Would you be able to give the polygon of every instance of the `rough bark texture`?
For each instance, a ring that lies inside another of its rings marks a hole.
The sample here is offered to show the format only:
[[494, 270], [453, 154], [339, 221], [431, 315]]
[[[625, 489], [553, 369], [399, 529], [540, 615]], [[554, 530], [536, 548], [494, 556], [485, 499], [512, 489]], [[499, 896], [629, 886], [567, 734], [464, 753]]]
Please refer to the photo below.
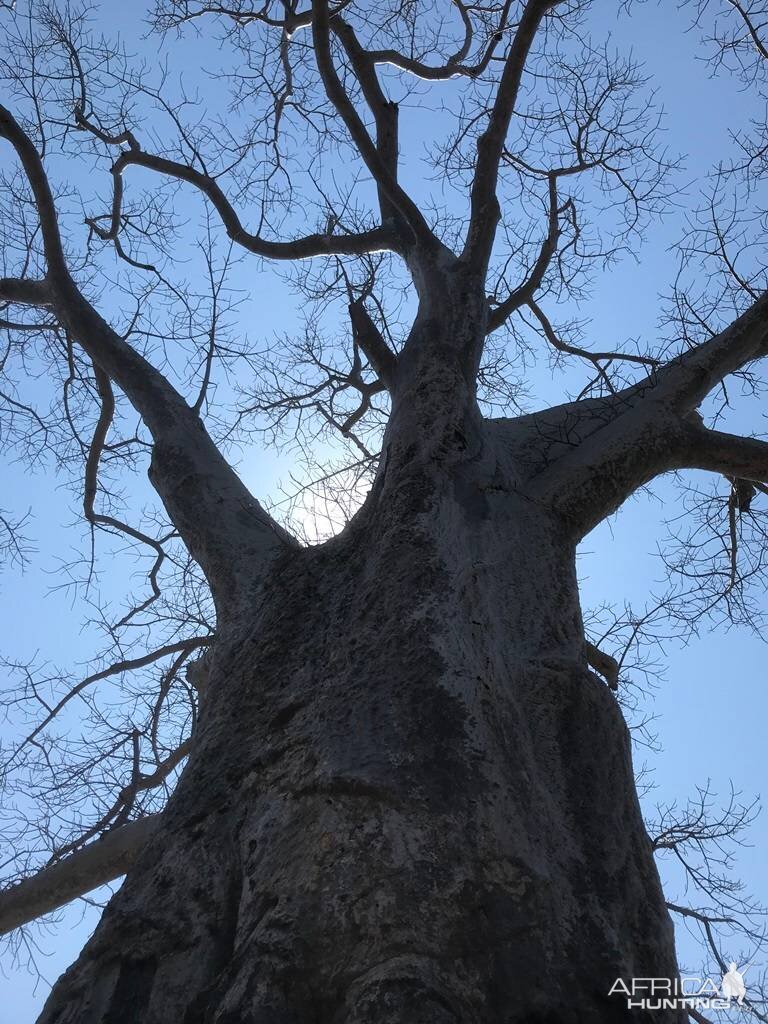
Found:
[[48, 1024], [198, 1022], [278, 1024], [500, 1024], [678, 1020], [676, 1014], [641, 1014], [606, 996], [616, 976], [675, 976], [672, 932], [636, 799], [626, 727], [610, 690], [587, 670], [574, 564], [575, 538], [561, 520], [528, 497], [506, 447], [466, 404], [442, 402], [440, 372], [453, 393], [458, 388], [445, 359], [406, 416], [393, 415], [379, 479], [363, 512], [341, 537], [320, 549], [286, 551], [245, 606], [232, 607], [221, 625], [193, 753], [153, 841], [130, 873], [84, 952], [55, 989], [40, 1020]]

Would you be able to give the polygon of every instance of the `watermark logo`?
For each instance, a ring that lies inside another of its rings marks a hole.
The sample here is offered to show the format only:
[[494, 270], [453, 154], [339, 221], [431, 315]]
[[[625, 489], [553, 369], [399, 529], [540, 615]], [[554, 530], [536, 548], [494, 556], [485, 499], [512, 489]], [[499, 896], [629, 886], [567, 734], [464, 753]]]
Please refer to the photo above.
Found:
[[731, 961], [718, 984], [710, 977], [684, 976], [677, 978], [616, 978], [608, 994], [626, 998], [628, 1009], [663, 1010], [693, 1009], [698, 1011], [729, 1009], [735, 1004], [742, 1007], [748, 991], [743, 977], [751, 964], [740, 969], [735, 961]]
[[736, 999], [739, 1006], [743, 1005], [744, 999], [746, 996], [746, 988], [743, 975], [749, 967], [745, 967], [740, 973], [735, 962], [731, 961], [729, 965], [729, 971], [723, 975], [721, 986], [721, 993], [726, 1000]]

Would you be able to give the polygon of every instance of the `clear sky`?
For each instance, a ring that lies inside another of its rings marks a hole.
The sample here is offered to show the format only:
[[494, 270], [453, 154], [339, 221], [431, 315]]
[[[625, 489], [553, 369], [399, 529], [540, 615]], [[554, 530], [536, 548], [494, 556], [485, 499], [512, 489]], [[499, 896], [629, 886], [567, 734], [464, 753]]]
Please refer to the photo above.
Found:
[[[593, 318], [586, 340], [596, 347], [617, 345], [629, 338], [656, 338], [660, 300], [673, 281], [677, 263], [670, 246], [682, 235], [685, 205], [691, 206], [709, 168], [732, 152], [731, 130], [762, 110], [756, 96], [726, 77], [712, 78], [709, 67], [695, 57], [701, 52], [696, 31], [690, 31], [690, 9], [679, 11], [675, 3], [634, 4], [632, 19], [614, 19], [615, 4], [597, 2], [591, 19], [596, 36], [609, 28], [616, 48], [632, 48], [648, 73], [666, 112], [666, 142], [686, 160], [682, 179], [690, 184], [679, 208], [651, 227], [645, 246], [597, 279], [592, 295], [579, 307], [578, 316]], [[649, 811], [658, 802], [683, 802], [710, 779], [713, 791], [726, 800], [731, 784], [748, 799], [768, 791], [763, 732], [767, 707], [764, 641], [743, 629], [716, 630], [707, 625], [685, 645], [670, 640], [663, 655], [665, 676], [648, 708], [655, 716], [660, 753], [639, 751], [636, 758], [652, 766], [655, 789], [643, 797]], [[37, 553], [21, 578], [7, 571], [0, 578], [0, 619], [4, 652], [23, 659], [36, 653], [61, 665], [84, 662], [94, 635], [82, 626], [82, 610], [67, 591], [52, 589], [61, 578], [57, 565], [83, 536], [68, 529], [77, 519], [76, 503], [49, 472], [32, 473], [8, 461], [2, 467], [1, 506], [9, 493], [16, 508], [32, 507]], [[584, 541], [579, 567], [585, 608], [605, 602], [643, 604], [658, 587], [663, 568], [655, 552], [664, 535], [662, 523], [679, 515], [679, 492], [663, 480], [650, 495], [640, 495]], [[247, 283], [255, 301], [245, 306], [249, 331], [268, 341], [296, 321], [295, 301], [269, 268], [251, 265], [237, 280]], [[97, 911], [81, 902], [61, 914], [61, 923], [40, 934], [38, 963], [49, 982], [74, 959], [97, 918]], [[30, 1024], [46, 996], [47, 984], [19, 968], [7, 956], [0, 982], [0, 1024]], [[750, 830], [751, 847], [739, 850], [735, 867], [754, 896], [768, 903], [768, 819], [761, 815]], [[96, 17], [106, 32], [121, 30], [134, 51], [154, 61], [157, 41], [144, 41], [138, 12], [142, 6], [104, 0]], [[274, 494], [290, 468], [286, 457], [254, 447], [244, 453], [240, 472], [258, 496]], [[185, 65], [188, 80], [216, 56], [201, 42], [192, 42], [187, 50], [170, 41], [169, 54], [176, 66]], [[544, 366], [532, 374], [533, 407], [562, 399], [563, 378], [554, 386]], [[681, 959], [692, 967], [700, 963], [694, 946], [681, 931]], [[415, 144], [420, 130], [416, 112], [403, 129], [402, 145]], [[107, 571], [101, 585], [105, 597], [116, 597], [120, 588]], [[670, 882], [669, 896], [683, 898], [673, 871], [661, 865]], [[72, 184], [83, 187], [84, 167], [72, 167]], [[760, 430], [760, 416], [745, 425]], [[725, 951], [735, 958], [744, 951], [741, 947]]]

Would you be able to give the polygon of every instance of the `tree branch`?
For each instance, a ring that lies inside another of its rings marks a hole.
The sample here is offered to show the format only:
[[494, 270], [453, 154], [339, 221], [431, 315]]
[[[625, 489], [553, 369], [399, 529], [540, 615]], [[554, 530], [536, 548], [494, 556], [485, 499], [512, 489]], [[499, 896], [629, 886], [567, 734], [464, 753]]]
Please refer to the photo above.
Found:
[[741, 18], [752, 43], [761, 58], [768, 60], [768, 48], [763, 42], [751, 17], [738, 0], [726, 0]]
[[349, 304], [349, 313], [355, 339], [381, 381], [390, 391], [393, 389], [398, 365], [397, 357], [392, 351], [367, 312], [363, 300], [359, 299]]
[[[529, 494], [567, 519], [580, 537], [617, 509], [632, 493], [657, 475], [684, 466], [689, 444], [689, 434], [685, 421], [671, 409], [634, 388], [628, 388], [604, 398], [592, 400], [597, 416], [587, 415], [591, 407], [584, 401], [576, 404], [576, 419], [583, 404], [585, 424], [580, 428], [576, 423], [555, 425], [551, 429], [562, 431], [562, 440], [549, 443], [550, 454], [529, 483]], [[541, 414], [546, 426], [547, 412]]]
[[119, 336], [85, 298], [68, 272], [52, 193], [38, 150], [7, 109], [0, 107], [0, 137], [10, 141], [28, 178], [38, 213], [48, 271], [49, 304], [59, 319], [90, 357], [124, 392], [153, 436], [153, 447], [150, 477], [181, 537], [206, 574], [217, 600], [253, 585], [254, 559], [259, 566], [293, 541], [251, 495], [209, 437], [198, 415], [161, 373]]
[[350, 98], [339, 79], [334, 66], [330, 42], [330, 18], [327, 0], [312, 0], [312, 33], [317, 65], [327, 96], [344, 122], [355, 146], [379, 188], [403, 219], [416, 244], [430, 251], [440, 247], [440, 243], [429, 227], [419, 207], [402, 188], [393, 176], [391, 168], [387, 166], [359, 116]]
[[514, 111], [525, 65], [534, 41], [546, 12], [561, 0], [528, 0], [506, 58], [504, 68], [486, 129], [478, 139], [475, 171], [471, 192], [470, 222], [462, 259], [469, 263], [479, 262], [484, 268], [489, 258], [500, 213], [496, 190], [500, 163], [509, 127]]
[[554, 349], [568, 355], [572, 355], [586, 360], [594, 365], [600, 376], [604, 378], [611, 390], [616, 390], [611, 387], [604, 370], [599, 364], [602, 360], [607, 362], [618, 360], [644, 365], [656, 366], [659, 361], [651, 357], [611, 350], [599, 351], [592, 351], [567, 343], [559, 337], [550, 320], [534, 300], [530, 299], [527, 303], [528, 307], [538, 321], [545, 338]]
[[548, 175], [548, 188], [549, 202], [547, 234], [542, 242], [538, 256], [526, 280], [519, 286], [489, 314], [487, 333], [491, 333], [501, 327], [512, 314], [523, 305], [533, 300], [542, 283], [545, 274], [556, 252], [560, 235], [557, 184], [557, 175], [551, 171]]
[[278, 260], [294, 260], [333, 255], [360, 255], [383, 250], [399, 251], [398, 235], [390, 228], [378, 227], [364, 232], [348, 234], [313, 234], [289, 241], [272, 241], [247, 231], [242, 224], [238, 214], [214, 178], [186, 164], [143, 151], [132, 133], [109, 136], [98, 129], [80, 111], [76, 111], [76, 123], [108, 145], [128, 144], [130, 148], [122, 151], [112, 166], [113, 196], [109, 228], [102, 228], [92, 217], [87, 223], [102, 240], [117, 241], [121, 220], [123, 191], [122, 176], [127, 167], [136, 166], [191, 184], [209, 200], [219, 216], [231, 240], [250, 252], [263, 257]]
[[134, 758], [134, 769], [131, 781], [119, 791], [111, 806], [100, 818], [83, 833], [66, 845], [56, 849], [48, 864], [58, 863], [80, 849], [95, 836], [118, 828], [127, 822], [139, 793], [162, 785], [172, 773], [191, 752], [193, 741], [191, 737], [184, 741], [149, 775], [141, 774], [140, 767], [139, 733], [136, 729], [133, 734]]
[[453, 0], [454, 5], [458, 8], [465, 26], [465, 37], [459, 49], [445, 60], [444, 64], [438, 66], [428, 65], [419, 60], [408, 57], [394, 49], [388, 49], [369, 51], [370, 58], [377, 64], [386, 64], [397, 68], [426, 81], [439, 81], [459, 77], [477, 78], [487, 69], [498, 45], [501, 41], [506, 27], [512, 0], [505, 0], [497, 29], [492, 35], [481, 57], [475, 64], [469, 65], [465, 63], [469, 53], [474, 33], [466, 6], [459, 0]]
[[[215, 638], [211, 635], [202, 635], [163, 645], [136, 658], [124, 658], [99, 671], [84, 677], [75, 685], [52, 707], [47, 705], [47, 713], [44, 717], [16, 748], [16, 753], [35, 740], [47, 725], [57, 717], [67, 704], [89, 687], [102, 680], [141, 668], [154, 663], [174, 653], [184, 652], [188, 653], [197, 649], [209, 647]], [[4, 763], [6, 768], [11, 759]]]
[[[464, 26], [464, 37], [458, 49], [446, 58], [442, 65], [428, 65], [395, 49], [388, 48], [368, 51], [370, 58], [377, 64], [386, 64], [426, 81], [442, 81], [457, 77], [476, 78], [486, 70], [498, 45], [503, 37], [513, 0], [505, 0], [496, 30], [491, 36], [478, 60], [473, 64], [466, 64], [475, 34], [470, 15], [471, 7], [460, 0], [450, 0], [458, 11]], [[230, 17], [239, 26], [251, 22], [260, 22], [273, 28], [279, 28], [292, 37], [298, 30], [310, 27], [312, 22], [312, 10], [288, 14], [283, 20], [270, 17], [262, 10], [251, 9], [246, 13], [212, 5], [187, 15], [170, 18], [163, 22], [163, 28], [177, 27], [184, 22], [210, 14], [219, 14]], [[335, 31], [334, 23], [337, 15], [350, 5], [350, 0], [344, 0], [335, 7], [330, 7], [331, 30]]]
[[[359, 83], [366, 101], [374, 117], [376, 128], [376, 148], [382, 163], [396, 183], [398, 172], [398, 105], [388, 100], [382, 88], [376, 69], [376, 63], [372, 55], [362, 47], [351, 25], [339, 15], [331, 20], [330, 27], [342, 44]], [[398, 215], [397, 208], [392, 204], [382, 183], [377, 180], [377, 186], [381, 215], [385, 222]]]
[[689, 917], [694, 919], [702, 923], [706, 922], [715, 923], [724, 923], [733, 924], [737, 923], [737, 919], [730, 917], [722, 917], [709, 915], [689, 907], [684, 907], [667, 901], [666, 905], [669, 910], [682, 916]]
[[650, 383], [655, 397], [683, 413], [693, 411], [713, 389], [728, 375], [740, 369], [746, 364], [768, 354], [768, 291], [757, 298], [748, 309], [721, 332], [665, 364], [641, 388]]
[[50, 305], [51, 301], [51, 293], [47, 282], [43, 280], [36, 280], [13, 278], [0, 278], [0, 301], [14, 304], [38, 306], [38, 307]]
[[768, 481], [767, 442], [706, 430], [695, 413], [696, 407], [725, 376], [768, 353], [768, 292], [722, 332], [685, 353], [652, 370], [648, 378], [611, 396], [607, 407], [614, 410], [602, 424], [542, 469], [532, 484], [532, 493], [572, 520], [579, 530], [587, 530], [615, 510], [630, 494], [656, 476], [674, 469], [698, 468], [722, 473], [732, 479]]
[[145, 610], [160, 597], [161, 592], [158, 582], [158, 576], [166, 555], [163, 544], [159, 541], [113, 516], [96, 513], [95, 504], [98, 488], [98, 474], [100, 461], [115, 412], [115, 403], [110, 378], [94, 362], [93, 369], [101, 405], [99, 415], [86, 459], [83, 493], [83, 509], [86, 520], [92, 525], [116, 531], [150, 547], [155, 552], [155, 558], [148, 577], [152, 592], [150, 596], [127, 613], [117, 625], [123, 625], [137, 614]]
[[155, 829], [159, 815], [148, 815], [106, 833], [98, 840], [78, 850], [62, 860], [42, 869], [32, 876], [0, 892], [0, 934], [4, 934], [62, 906], [74, 899], [126, 873]]
[[518, 309], [534, 300], [537, 292], [541, 287], [548, 269], [558, 252], [558, 245], [561, 234], [560, 221], [562, 215], [568, 210], [575, 218], [575, 208], [573, 198], [567, 198], [559, 204], [557, 180], [581, 174], [600, 165], [600, 160], [588, 160], [582, 156], [577, 164], [552, 168], [546, 171], [530, 166], [520, 159], [509, 157], [510, 162], [523, 167], [530, 173], [546, 178], [548, 194], [547, 230], [536, 259], [525, 281], [515, 288], [504, 301], [495, 306], [489, 316], [487, 333], [491, 333], [497, 329]]
[[712, 430], [697, 424], [690, 427], [690, 453], [686, 461], [687, 467], [717, 472], [733, 480], [738, 479], [763, 483], [768, 481], [768, 442], [758, 439]]

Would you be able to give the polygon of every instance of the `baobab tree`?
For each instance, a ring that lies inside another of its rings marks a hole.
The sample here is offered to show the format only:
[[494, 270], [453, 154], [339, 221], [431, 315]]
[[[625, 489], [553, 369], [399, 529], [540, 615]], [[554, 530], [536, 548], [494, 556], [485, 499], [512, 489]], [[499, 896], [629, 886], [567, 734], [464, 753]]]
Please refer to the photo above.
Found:
[[[146, 584], [118, 618], [103, 618], [113, 657], [76, 682], [21, 664], [9, 705], [29, 727], [4, 760], [10, 793], [30, 785], [55, 811], [23, 829], [0, 909], [3, 930], [14, 929], [115, 877], [127, 875], [79, 959], [53, 989], [40, 1021], [427, 1022], [683, 1021], [684, 1009], [638, 1010], [608, 993], [615, 978], [676, 976], [672, 925], [652, 854], [701, 838], [703, 815], [662, 822], [651, 841], [639, 811], [626, 723], [616, 699], [620, 662], [586, 637], [576, 575], [576, 545], [634, 493], [665, 473], [705, 470], [719, 489], [691, 512], [721, 542], [717, 553], [690, 537], [679, 567], [694, 581], [692, 618], [723, 602], [730, 615], [749, 615], [747, 584], [763, 567], [758, 511], [768, 484], [768, 441], [718, 430], [717, 397], [731, 378], [759, 394], [761, 358], [768, 354], [768, 297], [737, 216], [724, 216], [723, 195], [740, 186], [756, 204], [766, 157], [757, 130], [740, 166], [720, 168], [687, 240], [688, 265], [709, 260], [706, 277], [674, 284], [666, 334], [654, 348], [592, 349], [575, 324], [557, 324], [560, 303], [578, 303], [585, 281], [633, 239], [675, 194], [675, 160], [659, 147], [657, 113], [635, 64], [593, 37], [601, 22], [587, 0], [271, 2], [159, 0], [150, 21], [159, 34], [177, 33], [174, 55], [215, 39], [226, 70], [198, 95], [90, 31], [86, 12], [52, 4], [2, 5], [8, 44], [3, 60], [3, 310], [6, 434], [32, 460], [48, 453], [81, 482], [81, 509], [93, 538], [107, 534], [150, 554]], [[334, 536], [308, 544], [250, 493], [233, 467], [234, 444], [290, 435], [311, 462], [310, 442], [340, 436], [347, 458], [303, 479], [315, 500], [347, 502], [348, 522]], [[227, 268], [237, 257], [283, 266], [307, 314], [298, 335], [263, 350], [232, 328], [237, 298], [226, 287]], [[765, 66], [760, 5], [701, 3], [694, 13], [720, 59], [759, 87]], [[538, 412], [522, 408], [527, 360], [536, 345], [588, 369], [577, 394]], [[440, 105], [431, 166], [451, 200], [434, 203], [406, 111]], [[18, 392], [17, 375], [42, 368], [61, 396], [46, 415]], [[161, 506], [140, 515], [122, 491], [128, 470], [145, 466]], [[0, 522], [8, 555], [24, 558], [24, 528], [9, 510]], [[112, 677], [124, 680], [123, 702], [111, 718], [96, 693]], [[69, 746], [62, 731], [78, 702], [90, 730]], [[716, 841], [734, 825], [730, 817], [707, 826]]]

